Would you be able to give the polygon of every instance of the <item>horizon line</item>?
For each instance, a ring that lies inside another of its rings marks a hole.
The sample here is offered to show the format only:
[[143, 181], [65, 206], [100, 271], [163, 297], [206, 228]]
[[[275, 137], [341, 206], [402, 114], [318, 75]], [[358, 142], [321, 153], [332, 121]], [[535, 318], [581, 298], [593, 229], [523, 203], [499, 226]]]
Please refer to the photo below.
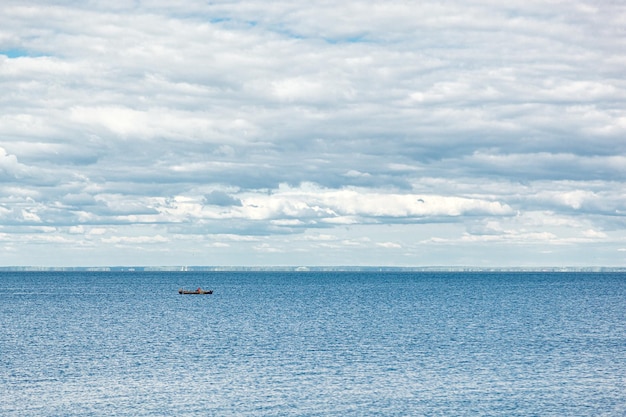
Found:
[[440, 265], [422, 266], [356, 265], [342, 265], [334, 266], [330, 265], [314, 266], [310, 265], [292, 266], [277, 265], [267, 266], [250, 265], [246, 266], [220, 265], [162, 265], [158, 266], [148, 265], [70, 266], [47, 266], [27, 265], [23, 266], [16, 265], [12, 266], [0, 266], [0, 272], [25, 272], [68, 271], [105, 272], [109, 271], [120, 272], [215, 272], [259, 271], [294, 272], [354, 272], [365, 271], [392, 272], [396, 271], [417, 272], [504, 272], [508, 271], [513, 272], [626, 272], [626, 266], [501, 266], [444, 266]]

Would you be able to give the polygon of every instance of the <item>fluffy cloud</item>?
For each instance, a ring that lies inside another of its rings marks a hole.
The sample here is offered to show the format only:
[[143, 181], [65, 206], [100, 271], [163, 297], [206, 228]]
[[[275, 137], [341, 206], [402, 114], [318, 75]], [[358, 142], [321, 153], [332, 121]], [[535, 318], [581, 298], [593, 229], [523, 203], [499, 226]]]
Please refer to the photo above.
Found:
[[[103, 258], [83, 257], [96, 264], [131, 262], [133, 258], [122, 251], [137, 245], [143, 263], [182, 262], [275, 263], [374, 262], [400, 264], [428, 263], [500, 262], [507, 247], [515, 254], [510, 263], [564, 263], [568, 256], [541, 245], [575, 245], [576, 262], [620, 264], [621, 232], [625, 225], [626, 89], [623, 31], [626, 9], [616, 2], [464, 1], [374, 4], [358, 0], [277, 3], [181, 1], [175, 5], [157, 0], [139, 2], [25, 2], [8, 0], [0, 8], [0, 231], [5, 237], [6, 263], [32, 263], [28, 245], [36, 240], [44, 261], [72, 264], [71, 249], [99, 248]], [[538, 251], [520, 251], [521, 242], [538, 244]], [[54, 248], [69, 248], [63, 256], [51, 257]], [[328, 258], [329, 252], [338, 248], [343, 258]], [[323, 247], [315, 236], [327, 236]]]
[[15, 155], [8, 155], [4, 149], [0, 147], [0, 171], [6, 178], [13, 177], [17, 177], [25, 169], [19, 164]]

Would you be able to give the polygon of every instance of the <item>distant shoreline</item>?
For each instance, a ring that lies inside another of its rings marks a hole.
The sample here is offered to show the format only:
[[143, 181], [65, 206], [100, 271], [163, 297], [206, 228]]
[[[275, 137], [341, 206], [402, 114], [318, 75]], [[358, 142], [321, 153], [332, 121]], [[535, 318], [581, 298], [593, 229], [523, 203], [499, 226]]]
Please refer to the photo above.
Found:
[[0, 272], [69, 272], [73, 271], [82, 272], [201, 272], [328, 272], [626, 272], [626, 267], [605, 267], [599, 266], [577, 267], [568, 266], [564, 267], [547, 266], [539, 267], [488, 267], [466, 266], [426, 266], [404, 267], [382, 266], [109, 266], [87, 267], [74, 266], [69, 267], [33, 266], [0, 266]]

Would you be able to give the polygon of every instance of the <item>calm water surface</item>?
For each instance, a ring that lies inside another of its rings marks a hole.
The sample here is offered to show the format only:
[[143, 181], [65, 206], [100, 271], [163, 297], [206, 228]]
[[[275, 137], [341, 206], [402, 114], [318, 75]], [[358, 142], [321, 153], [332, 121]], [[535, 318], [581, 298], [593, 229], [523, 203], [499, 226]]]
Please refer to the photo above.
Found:
[[[0, 415], [7, 416], [390, 416], [626, 416], [626, 274], [539, 273], [213, 273], [89, 272], [61, 273], [4, 273], [0, 273]], [[177, 288], [213, 288], [213, 296], [180, 296]]]

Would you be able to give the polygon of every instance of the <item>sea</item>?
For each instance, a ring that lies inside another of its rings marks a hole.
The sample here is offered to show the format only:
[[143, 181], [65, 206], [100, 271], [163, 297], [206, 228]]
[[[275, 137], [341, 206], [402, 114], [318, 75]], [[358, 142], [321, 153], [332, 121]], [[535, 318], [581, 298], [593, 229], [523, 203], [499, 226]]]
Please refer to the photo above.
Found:
[[[0, 272], [0, 416], [520, 416], [626, 416], [626, 273], [514, 272], [186, 272]], [[178, 288], [195, 289], [213, 289], [213, 295], [179, 295]]]

